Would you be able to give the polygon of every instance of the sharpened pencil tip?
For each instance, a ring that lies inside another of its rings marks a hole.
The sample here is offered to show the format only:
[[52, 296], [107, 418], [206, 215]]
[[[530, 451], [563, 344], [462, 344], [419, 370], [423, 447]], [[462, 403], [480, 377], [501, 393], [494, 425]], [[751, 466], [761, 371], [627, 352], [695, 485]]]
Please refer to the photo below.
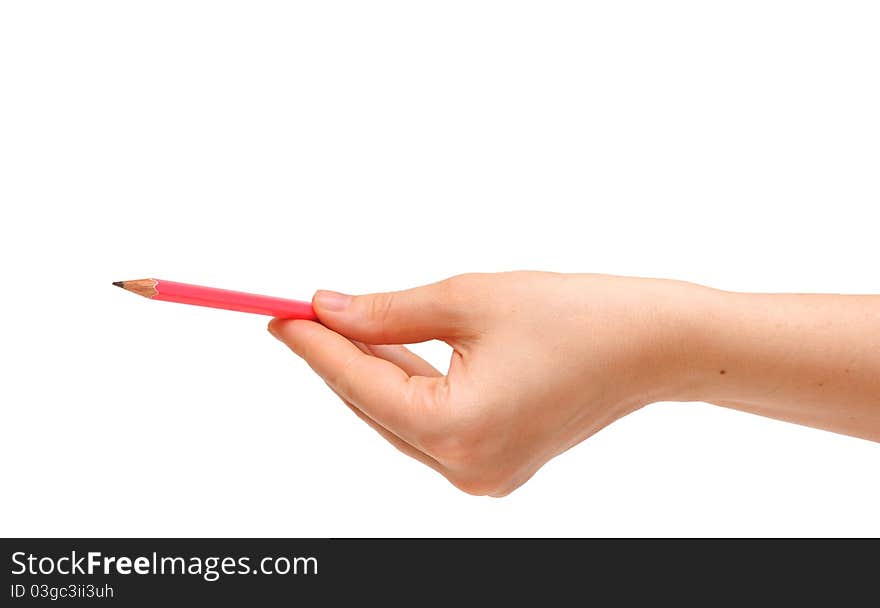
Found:
[[123, 288], [124, 286], [124, 281], [117, 281], [112, 283], [115, 286]]

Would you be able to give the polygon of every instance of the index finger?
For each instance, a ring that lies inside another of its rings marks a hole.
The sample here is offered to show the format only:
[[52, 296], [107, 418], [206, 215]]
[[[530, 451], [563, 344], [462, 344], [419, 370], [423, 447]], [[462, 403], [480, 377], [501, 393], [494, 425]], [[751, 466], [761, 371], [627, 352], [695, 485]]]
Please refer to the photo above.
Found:
[[420, 428], [426, 427], [426, 404], [431, 400], [441, 398], [446, 381], [445, 377], [410, 376], [392, 362], [365, 354], [348, 339], [316, 322], [301, 320], [275, 320], [269, 324], [270, 332], [306, 361], [327, 383], [345, 399], [353, 403], [378, 423], [417, 445]]

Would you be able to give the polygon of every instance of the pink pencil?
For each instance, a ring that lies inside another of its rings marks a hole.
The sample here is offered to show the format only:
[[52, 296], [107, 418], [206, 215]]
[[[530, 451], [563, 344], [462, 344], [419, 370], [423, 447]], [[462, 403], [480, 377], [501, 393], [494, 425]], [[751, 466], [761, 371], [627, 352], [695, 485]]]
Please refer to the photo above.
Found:
[[113, 282], [114, 285], [150, 299], [166, 301], [265, 315], [285, 319], [297, 319], [318, 320], [310, 303], [306, 302], [201, 286], [150, 278], [137, 280]]

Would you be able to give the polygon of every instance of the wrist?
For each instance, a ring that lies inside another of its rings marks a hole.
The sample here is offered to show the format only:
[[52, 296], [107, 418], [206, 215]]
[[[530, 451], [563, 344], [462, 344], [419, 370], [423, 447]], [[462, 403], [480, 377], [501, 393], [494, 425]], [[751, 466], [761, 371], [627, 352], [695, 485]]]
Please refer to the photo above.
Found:
[[664, 341], [660, 344], [661, 352], [657, 363], [663, 370], [661, 386], [658, 390], [656, 401], [710, 401], [718, 391], [719, 385], [729, 385], [736, 374], [732, 374], [730, 357], [725, 353], [725, 332], [731, 331], [737, 311], [737, 298], [745, 295], [727, 292], [689, 283], [677, 283], [675, 293], [669, 300], [667, 314], [669, 330]]

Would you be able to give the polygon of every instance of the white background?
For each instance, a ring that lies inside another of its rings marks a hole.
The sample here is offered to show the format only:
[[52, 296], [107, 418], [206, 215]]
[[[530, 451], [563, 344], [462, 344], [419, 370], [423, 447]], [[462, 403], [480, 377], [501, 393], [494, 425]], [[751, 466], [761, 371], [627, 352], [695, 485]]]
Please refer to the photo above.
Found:
[[[878, 292], [878, 206], [880, 195], [880, 10], [875, 2], [105, 2], [4, 2], [0, 7], [0, 242], [3, 278], [0, 323], [0, 535], [446, 536], [451, 535], [880, 535], [880, 445], [700, 404], [656, 404], [628, 417], [545, 466], [529, 483], [504, 500], [463, 495], [433, 471], [403, 457], [351, 414], [309, 369], [267, 334], [263, 317], [146, 301], [111, 287], [110, 281], [150, 276], [307, 299], [316, 287], [358, 292], [410, 287], [462, 272], [528, 268], [676, 277], [732, 290]], [[425, 344], [418, 350], [443, 365], [446, 346]]]

